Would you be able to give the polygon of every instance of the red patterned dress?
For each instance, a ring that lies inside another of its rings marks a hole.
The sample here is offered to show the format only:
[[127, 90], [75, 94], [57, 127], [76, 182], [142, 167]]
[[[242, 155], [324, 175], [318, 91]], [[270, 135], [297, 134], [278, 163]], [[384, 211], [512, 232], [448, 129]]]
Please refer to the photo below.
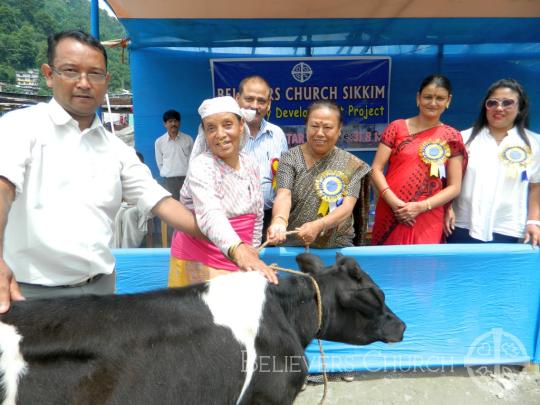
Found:
[[[401, 119], [391, 122], [382, 135], [381, 142], [392, 150], [387, 170], [386, 177], [387, 182], [392, 191], [404, 202], [415, 202], [422, 201], [436, 194], [446, 186], [446, 178], [440, 175], [444, 168], [438, 169], [439, 175], [431, 175], [431, 165], [422, 159], [422, 151], [429, 145], [436, 145], [447, 151], [448, 155], [443, 164], [446, 170], [448, 165], [448, 158], [461, 155], [465, 157], [463, 164], [466, 167], [466, 152], [461, 135], [457, 130], [447, 125], [441, 125], [413, 134], [409, 133], [405, 120]], [[444, 206], [437, 207], [418, 215], [413, 226], [409, 226], [398, 222], [389, 206], [383, 199], [379, 198], [376, 209], [372, 238], [372, 245], [432, 244], [441, 243], [443, 235]]]

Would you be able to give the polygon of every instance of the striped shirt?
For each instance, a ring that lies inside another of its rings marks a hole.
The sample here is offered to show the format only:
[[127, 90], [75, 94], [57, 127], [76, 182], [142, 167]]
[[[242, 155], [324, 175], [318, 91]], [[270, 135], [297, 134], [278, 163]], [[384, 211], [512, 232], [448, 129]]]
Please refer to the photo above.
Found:
[[228, 218], [249, 214], [256, 214], [256, 218], [253, 235], [253, 247], [261, 244], [263, 215], [263, 202], [258, 171], [253, 161], [243, 153], [240, 154], [240, 169], [236, 171], [220, 159], [209, 152], [204, 152], [191, 160], [186, 180], [180, 194], [180, 202], [195, 213], [198, 226], [203, 234], [226, 255], [229, 248], [240, 240], [240, 238], [230, 224]]
[[273, 177], [271, 165], [274, 158], [279, 159], [283, 153], [288, 150], [288, 144], [283, 130], [277, 126], [262, 119], [261, 127], [254, 139], [251, 135], [243, 149], [243, 153], [248, 154], [256, 163], [259, 167], [263, 197], [264, 197], [264, 208], [268, 209], [272, 208], [275, 195], [275, 191], [272, 187], [272, 179]]

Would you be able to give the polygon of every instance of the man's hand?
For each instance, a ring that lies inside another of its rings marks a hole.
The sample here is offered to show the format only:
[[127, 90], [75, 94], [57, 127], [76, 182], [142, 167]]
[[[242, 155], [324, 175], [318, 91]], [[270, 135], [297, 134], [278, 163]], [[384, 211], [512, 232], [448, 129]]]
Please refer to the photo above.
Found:
[[26, 299], [22, 295], [20, 291], [19, 287], [12, 272], [3, 259], [0, 259], [0, 314], [6, 313], [10, 307], [10, 301], [18, 301]]
[[251, 246], [242, 242], [236, 249], [234, 253], [234, 258], [237, 264], [241, 270], [246, 271], [258, 271], [262, 273], [268, 280], [270, 282], [274, 284], [278, 284], [278, 279], [276, 274], [274, 270], [267, 266], [264, 262], [259, 259], [259, 254], [258, 250]]

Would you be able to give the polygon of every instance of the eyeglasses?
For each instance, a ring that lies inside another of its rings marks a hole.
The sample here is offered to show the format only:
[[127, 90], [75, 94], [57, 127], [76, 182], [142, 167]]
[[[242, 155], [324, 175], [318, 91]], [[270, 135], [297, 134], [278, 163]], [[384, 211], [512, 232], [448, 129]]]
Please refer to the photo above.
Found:
[[510, 109], [516, 106], [517, 102], [515, 101], [517, 100], [504, 98], [505, 99], [488, 99], [485, 104], [486, 108], [489, 109], [497, 109], [495, 108], [501, 107], [504, 109]]
[[257, 104], [263, 105], [269, 102], [270, 99], [268, 97], [267, 99], [260, 97], [246, 96], [242, 96], [243, 100], [247, 103], [252, 103], [256, 100]]
[[93, 84], [103, 84], [106, 82], [107, 74], [105, 73], [83, 73], [70, 69], [66, 69], [60, 70], [53, 66], [51, 66], [52, 71], [64, 79], [68, 81], [76, 82], [80, 80], [85, 74], [88, 81]]

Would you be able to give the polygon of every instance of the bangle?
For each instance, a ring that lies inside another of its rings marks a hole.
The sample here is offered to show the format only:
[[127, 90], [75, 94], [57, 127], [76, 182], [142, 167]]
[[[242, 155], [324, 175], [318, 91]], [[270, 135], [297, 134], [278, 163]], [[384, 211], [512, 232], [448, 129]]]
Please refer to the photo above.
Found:
[[432, 207], [430, 203], [429, 198], [425, 200], [427, 207], [427, 209], [428, 211], [432, 209]]
[[526, 225], [533, 225], [540, 226], [540, 220], [527, 220]]
[[387, 187], [383, 189], [380, 193], [380, 197], [382, 198], [387, 191], [391, 189], [390, 188], [388, 185]]
[[320, 221], [322, 222], [323, 226], [323, 228], [320, 233], [319, 236], [324, 236], [326, 231], [327, 226], [325, 221], [321, 217]]
[[281, 215], [276, 215], [272, 217], [272, 222], [271, 220], [272, 224], [276, 219], [281, 219], [285, 224], [285, 226], [288, 226], [288, 219]]
[[230, 260], [236, 263], [235, 254], [235, 253], [237, 249], [243, 242], [241, 240], [236, 243], [232, 245], [231, 246], [228, 250], [227, 255]]

